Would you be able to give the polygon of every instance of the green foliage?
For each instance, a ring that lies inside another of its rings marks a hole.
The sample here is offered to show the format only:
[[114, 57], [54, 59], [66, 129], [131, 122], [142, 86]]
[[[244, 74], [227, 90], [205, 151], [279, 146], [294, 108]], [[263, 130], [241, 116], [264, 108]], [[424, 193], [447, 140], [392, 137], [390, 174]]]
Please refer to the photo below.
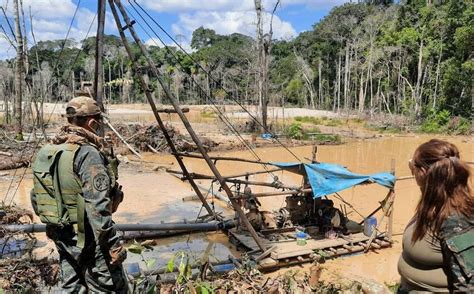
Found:
[[344, 124], [342, 120], [338, 119], [331, 118], [325, 117], [302, 116], [296, 116], [294, 119], [295, 121], [303, 123], [309, 123], [317, 125], [332, 126], [340, 126]]
[[343, 125], [343, 121], [339, 119], [329, 119], [323, 124], [326, 126], [338, 126]]
[[471, 124], [470, 120], [462, 117], [456, 116], [452, 116], [448, 110], [442, 110], [437, 112], [432, 110], [423, 122], [420, 128], [420, 131], [428, 133], [447, 133], [457, 135], [468, 135], [471, 131]]
[[295, 139], [299, 140], [303, 139], [304, 135], [302, 124], [298, 122], [296, 122], [291, 124], [284, 130], [284, 134], [293, 139]]
[[400, 283], [396, 283], [392, 284], [386, 284], [387, 288], [389, 289], [391, 293], [397, 293], [398, 291], [399, 286], [400, 288]]
[[293, 78], [288, 84], [284, 91], [284, 93], [287, 98], [286, 101], [294, 105], [303, 105], [304, 103], [304, 88], [303, 81], [299, 78]]
[[368, 122], [364, 124], [364, 127], [370, 130], [371, 130], [383, 133], [397, 134], [402, 132], [403, 130], [401, 126], [399, 125], [394, 124], [390, 123], [376, 124]]
[[343, 142], [342, 137], [338, 134], [317, 134], [310, 136], [310, 140], [311, 139], [319, 143], [325, 143], [338, 144], [342, 144]]
[[[314, 24], [312, 29], [301, 33], [292, 40], [273, 40], [269, 59], [269, 78], [266, 83], [272, 103], [278, 104], [282, 103], [308, 107], [312, 93], [318, 109], [349, 111], [358, 110], [360, 85], [363, 80], [366, 110], [373, 112], [388, 112], [410, 116], [415, 122], [424, 115], [423, 111], [435, 106], [437, 112], [448, 111], [453, 116], [470, 119], [472, 114], [472, 98], [474, 79], [474, 6], [472, 1], [447, 0], [427, 2], [423, 0], [405, 1], [375, 0], [363, 0], [336, 6], [320, 21]], [[181, 103], [209, 103], [206, 93], [222, 101], [232, 97], [244, 103], [255, 104], [258, 97], [256, 87], [256, 63], [257, 57], [255, 41], [252, 37], [239, 34], [221, 35], [211, 29], [200, 27], [193, 32], [191, 46], [194, 50], [190, 57], [175, 46], [162, 47], [154, 45], [147, 47], [151, 57], [164, 74], [163, 79], [173, 93], [179, 93]], [[65, 98], [59, 89], [66, 87], [69, 94], [72, 86], [71, 73], [67, 71], [71, 66], [77, 82], [92, 80], [95, 42], [95, 36], [81, 41], [47, 40], [30, 47], [29, 72], [25, 78], [29, 81], [36, 81], [32, 88], [39, 88], [40, 74], [51, 78], [52, 83], [48, 89], [47, 102]], [[110, 101], [132, 102], [143, 101], [144, 94], [119, 37], [107, 34], [104, 41], [104, 67], [106, 96]], [[163, 94], [137, 45], [131, 45], [132, 54], [150, 80], [150, 89], [155, 91], [155, 97], [163, 100]], [[341, 121], [333, 120], [321, 121], [303, 118], [297, 122], [335, 126], [342, 125]], [[446, 127], [446, 131], [456, 132], [437, 122], [437, 118], [429, 116], [424, 129], [432, 131], [439, 127]], [[12, 72], [15, 64], [13, 59], [0, 64]], [[3, 75], [5, 88], [11, 88], [12, 78]], [[466, 128], [467, 123], [459, 119], [460, 128]], [[421, 50], [421, 73], [418, 67]], [[229, 94], [222, 90], [222, 86], [229, 90]], [[7, 98], [11, 93], [3, 93]]]
[[208, 294], [215, 293], [215, 289], [210, 282], [197, 282], [194, 288], [197, 294]]
[[132, 253], [137, 254], [142, 254], [143, 250], [145, 250], [145, 247], [141, 245], [141, 244], [136, 241], [135, 240], [132, 244], [127, 247], [127, 250]]
[[206, 119], [215, 118], [216, 116], [216, 115], [215, 111], [210, 110], [206, 109], [203, 109], [200, 113], [200, 115], [201, 117]]
[[298, 122], [305, 123], [311, 123], [317, 125], [322, 123], [322, 120], [320, 118], [312, 116], [297, 116], [293, 118], [295, 119], [294, 120]]
[[444, 131], [445, 131], [445, 127], [449, 121], [451, 115], [448, 110], [443, 110], [438, 112], [432, 111], [430, 112], [426, 119], [421, 126], [421, 131], [428, 133], [440, 133]]

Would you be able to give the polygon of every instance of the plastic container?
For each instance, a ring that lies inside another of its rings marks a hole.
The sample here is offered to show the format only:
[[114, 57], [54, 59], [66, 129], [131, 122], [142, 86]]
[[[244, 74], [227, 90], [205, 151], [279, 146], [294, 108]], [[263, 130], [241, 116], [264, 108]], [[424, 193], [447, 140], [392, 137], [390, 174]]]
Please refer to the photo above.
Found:
[[301, 231], [298, 231], [296, 234], [297, 245], [303, 246], [306, 245], [307, 241], [306, 242], [307, 237], [307, 234]]
[[376, 229], [377, 225], [377, 220], [374, 216], [364, 219], [364, 235], [370, 237]]
[[214, 271], [218, 272], [219, 273], [223, 273], [228, 272], [235, 269], [236, 268], [234, 264], [230, 263], [228, 264], [214, 265], [213, 267]]

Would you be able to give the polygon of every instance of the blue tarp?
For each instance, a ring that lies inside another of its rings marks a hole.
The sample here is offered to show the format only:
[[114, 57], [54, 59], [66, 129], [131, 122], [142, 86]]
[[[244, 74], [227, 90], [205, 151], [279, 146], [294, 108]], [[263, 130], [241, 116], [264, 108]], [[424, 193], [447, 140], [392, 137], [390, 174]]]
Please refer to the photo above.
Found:
[[365, 182], [374, 182], [388, 188], [393, 188], [395, 183], [395, 176], [390, 173], [386, 172], [367, 175], [356, 174], [351, 172], [346, 168], [337, 164], [321, 163], [308, 164], [304, 163], [272, 163], [272, 164], [285, 170], [303, 175], [306, 175], [313, 191], [313, 197], [317, 198], [343, 190]]

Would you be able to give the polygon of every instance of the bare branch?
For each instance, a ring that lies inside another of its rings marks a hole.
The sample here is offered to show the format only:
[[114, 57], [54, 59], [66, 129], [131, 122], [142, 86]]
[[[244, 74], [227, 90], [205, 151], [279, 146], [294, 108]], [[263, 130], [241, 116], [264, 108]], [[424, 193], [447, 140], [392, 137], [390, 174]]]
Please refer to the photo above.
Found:
[[2, 7], [4, 6], [0, 6], [0, 10], [1, 9], [5, 19], [10, 29], [10, 31], [12, 35], [14, 38], [15, 39], [16, 39], [16, 35], [15, 34], [12, 26], [8, 17], [4, 8]]
[[277, 1], [272, 11], [270, 23], [269, 33], [270, 37], [271, 40], [273, 33], [273, 31], [272, 27], [274, 15], [276, 11], [276, 10], [280, 4], [280, 0], [277, 0]]

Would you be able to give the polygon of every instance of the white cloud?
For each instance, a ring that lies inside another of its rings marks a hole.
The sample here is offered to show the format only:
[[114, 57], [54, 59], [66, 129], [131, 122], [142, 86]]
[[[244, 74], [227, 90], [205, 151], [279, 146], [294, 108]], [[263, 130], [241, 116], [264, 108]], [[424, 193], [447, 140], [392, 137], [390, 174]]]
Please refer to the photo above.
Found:
[[[168, 0], [164, 1], [150, 0], [137, 0], [144, 8], [159, 12], [178, 13], [178, 21], [171, 25], [172, 30], [175, 35], [179, 34], [184, 35], [190, 40], [194, 30], [201, 26], [214, 30], [220, 34], [240, 33], [252, 36], [255, 36], [256, 26], [256, 17], [254, 0], [214, 0], [210, 1], [194, 0]], [[348, 0], [282, 0], [281, 5], [277, 10], [273, 20], [273, 37], [277, 39], [288, 39], [296, 36], [296, 32], [291, 23], [283, 20], [279, 17], [279, 12], [288, 7], [298, 5], [313, 9], [325, 9], [348, 2]], [[262, 0], [264, 11], [264, 32], [269, 32], [270, 14], [278, 0]]]
[[[160, 12], [176, 12], [181, 13], [185, 12], [208, 11], [247, 11], [255, 9], [254, 0], [214, 0], [210, 1], [196, 0], [168, 0], [164, 1], [150, 0], [137, 0], [138, 3], [149, 9]], [[314, 8], [327, 8], [342, 4], [351, 0], [282, 0], [281, 3], [282, 7], [286, 7], [294, 5], [302, 5]], [[271, 11], [277, 2], [276, 0], [262, 0], [263, 6], [267, 11]]]
[[[54, 17], [55, 18], [71, 18], [76, 8], [76, 4], [75, 4], [70, 0], [23, 0], [23, 5], [25, 14], [29, 19], [29, 12], [31, 7], [31, 13], [34, 18], [45, 18], [49, 19]], [[12, 11], [13, 6], [10, 2], [9, 11]]]
[[[30, 8], [33, 21], [33, 27], [36, 41], [64, 39], [66, 35], [77, 6], [73, 0], [23, 0], [23, 4], [26, 21], [27, 38], [29, 39], [28, 45], [33, 46], [30, 23]], [[77, 11], [76, 17], [72, 25], [68, 38], [79, 41], [85, 38], [90, 27], [91, 28], [88, 37], [95, 36], [97, 27], [97, 19], [95, 19], [96, 12], [82, 6]], [[5, 41], [0, 39], [0, 59], [10, 58], [14, 56], [14, 50], [10, 48], [7, 54], [6, 51], [11, 46]], [[109, 11], [106, 15], [105, 28], [106, 33], [111, 33], [116, 32], [115, 21]], [[11, 1], [3, 0], [2, 3], [6, 10], [11, 22], [13, 22], [13, 6]], [[8, 26], [3, 21], [4, 28]]]
[[[173, 26], [174, 32], [189, 35], [191, 35], [194, 30], [201, 26], [214, 30], [219, 34], [224, 34], [241, 33], [246, 35], [255, 36], [256, 26], [256, 14], [252, 11], [209, 12], [199, 11], [201, 12], [181, 14], [179, 17], [179, 22]], [[287, 39], [295, 36], [296, 32], [290, 23], [282, 20], [277, 16], [275, 14], [273, 21], [273, 37], [277, 39]], [[264, 31], [269, 32], [270, 14], [266, 13], [264, 15]]]
[[156, 38], [151, 38], [147, 40], [143, 43], [147, 46], [153, 46], [162, 47], [162, 44], [160, 40]]
[[240, 10], [246, 10], [253, 1], [254, 0], [212, 0], [212, 3], [203, 3], [206, 1], [196, 0], [169, 0], [165, 1], [147, 0], [139, 0], [138, 3], [143, 4], [147, 8], [160, 12], [168, 12], [201, 11], [217, 11]]

